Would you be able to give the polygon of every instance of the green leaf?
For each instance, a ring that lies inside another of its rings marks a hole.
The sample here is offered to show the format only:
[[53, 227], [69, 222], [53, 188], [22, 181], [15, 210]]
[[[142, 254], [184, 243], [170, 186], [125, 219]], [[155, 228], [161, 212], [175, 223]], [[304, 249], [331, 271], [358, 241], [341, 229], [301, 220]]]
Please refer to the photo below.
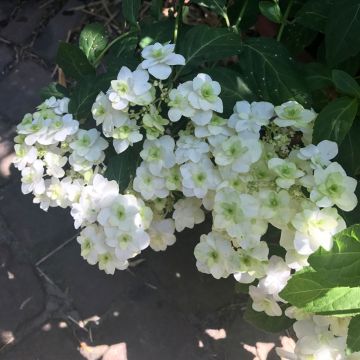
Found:
[[336, 0], [308, 0], [303, 6], [297, 13], [295, 17], [296, 22], [306, 27], [316, 31], [324, 32], [326, 25], [328, 16], [331, 8]]
[[360, 129], [360, 119], [356, 118], [353, 123], [352, 126], [339, 147], [339, 151], [338, 155], [336, 159], [345, 169], [347, 174], [351, 176], [359, 175], [360, 171], [360, 163], [359, 159], [360, 149], [360, 143], [359, 139]]
[[156, 42], [164, 43], [169, 41], [173, 39], [173, 35], [175, 26], [175, 22], [172, 18], [156, 22], [145, 22], [141, 23], [141, 30], [140, 39], [141, 37], [140, 46], [143, 47], [152, 44]]
[[112, 78], [108, 73], [104, 75], [97, 76], [91, 76], [79, 81], [73, 90], [71, 98], [69, 104], [69, 112], [73, 114], [77, 120], [85, 119], [89, 118], [91, 113], [91, 109], [94, 102], [96, 98], [100, 91], [106, 91], [110, 85], [110, 82]]
[[293, 325], [294, 320], [289, 318], [284, 315], [277, 317], [271, 317], [267, 315], [263, 312], [258, 312], [252, 309], [251, 305], [249, 302], [244, 313], [244, 319], [251, 324], [257, 328], [268, 332], [272, 332], [276, 333], [287, 329]]
[[333, 70], [332, 73], [332, 79], [334, 83], [337, 90], [342, 93], [346, 95], [352, 96], [360, 98], [360, 87], [358, 83], [351, 76], [345, 72], [340, 70]]
[[254, 100], [254, 96], [243, 80], [241, 74], [238, 72], [227, 68], [221, 67], [215, 67], [217, 68], [203, 70], [210, 75], [212, 79], [219, 82], [221, 86], [221, 98], [223, 101], [224, 109], [224, 113], [220, 116], [230, 116], [233, 110], [234, 106], [236, 102], [244, 99], [249, 101]]
[[333, 247], [329, 252], [321, 248], [309, 257], [309, 264], [316, 270], [320, 271], [322, 270], [337, 271], [339, 277], [349, 277], [360, 276], [360, 225], [354, 225], [333, 236], [334, 242]]
[[191, 66], [195, 66], [207, 61], [214, 61], [234, 55], [239, 54], [241, 47], [241, 41], [240, 36], [224, 28], [211, 28], [205, 25], [200, 25], [194, 27], [186, 33], [179, 43], [179, 52], [186, 58], [186, 64], [182, 69]]
[[122, 9], [123, 15], [126, 20], [130, 22], [130, 24], [136, 25], [137, 23], [138, 14], [140, 9], [141, 4], [141, 0], [122, 0]]
[[137, 145], [140, 143], [138, 143], [134, 146], [130, 147], [124, 152], [115, 156], [111, 157], [107, 165], [107, 168], [105, 172], [105, 176], [110, 180], [116, 180], [119, 186], [120, 193], [124, 191], [128, 186], [131, 180], [135, 175], [136, 169], [138, 166], [141, 159], [140, 156], [141, 146]]
[[151, 2], [151, 6], [150, 11], [151, 9], [151, 14], [155, 19], [160, 20], [162, 14], [163, 0], [152, 0]]
[[61, 42], [57, 53], [56, 60], [57, 64], [61, 67], [65, 74], [65, 75], [70, 77], [76, 80], [80, 80], [89, 75], [95, 74], [95, 70], [89, 62], [85, 55], [79, 48], [74, 45], [65, 42]]
[[352, 353], [355, 352], [360, 351], [360, 315], [352, 318], [349, 325], [347, 339], [347, 348], [348, 352]]
[[360, 38], [358, 35], [360, 32], [360, 4], [359, 0], [341, 0], [343, 1], [338, 1], [332, 6], [325, 32], [326, 54], [327, 61], [332, 65], [335, 65], [345, 60], [350, 57], [358, 54], [360, 50]]
[[337, 271], [328, 271], [309, 271], [293, 275], [284, 289], [280, 292], [279, 296], [291, 304], [307, 311], [322, 314], [352, 314], [360, 311], [360, 296], [359, 277], [345, 278], [341, 278]]
[[343, 97], [335, 99], [322, 109], [315, 121], [313, 137], [313, 142], [317, 143], [325, 139], [334, 141], [341, 144], [351, 127], [357, 112], [358, 106], [357, 100], [349, 97]]
[[275, 23], [281, 23], [282, 19], [282, 17], [281, 10], [277, 2], [272, 1], [260, 1], [259, 3], [259, 7], [260, 11], [266, 18]]
[[297, 55], [304, 51], [305, 47], [312, 43], [312, 41], [317, 37], [318, 33], [295, 22], [296, 23], [287, 24], [283, 32], [281, 40], [286, 47], [292, 54]]
[[331, 71], [322, 64], [318, 63], [309, 63], [303, 65], [303, 70], [305, 74], [305, 78], [308, 86], [310, 90], [314, 91], [332, 86]]
[[310, 97], [304, 79], [300, 76], [290, 55], [286, 49], [281, 43], [269, 38], [252, 38], [244, 42], [242, 51], [240, 57], [241, 57], [240, 66], [245, 77], [244, 80], [257, 98], [259, 100], [269, 101], [278, 104], [293, 99], [306, 106], [310, 105]]
[[55, 82], [53, 82], [48, 85], [40, 90], [40, 95], [43, 101], [53, 96], [57, 98], [69, 97], [68, 89], [61, 85]]
[[96, 60], [99, 55], [106, 47], [108, 40], [105, 29], [103, 25], [99, 23], [91, 23], [93, 24], [86, 25], [80, 34], [79, 42], [79, 46], [86, 56], [90, 63], [94, 65]]
[[225, 16], [227, 16], [226, 7], [226, 0], [191, 0], [192, 3], [195, 3], [201, 6], [207, 7], [208, 8], [215, 12], [217, 14], [224, 17]]

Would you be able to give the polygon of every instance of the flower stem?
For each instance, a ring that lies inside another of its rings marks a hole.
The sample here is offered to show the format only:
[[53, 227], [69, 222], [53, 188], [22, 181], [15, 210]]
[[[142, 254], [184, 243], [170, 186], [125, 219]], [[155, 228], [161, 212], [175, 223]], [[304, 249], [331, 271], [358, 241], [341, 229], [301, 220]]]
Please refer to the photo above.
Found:
[[238, 17], [236, 22], [234, 26], [232, 27], [234, 28], [236, 32], [238, 32], [238, 28], [241, 22], [246, 10], [248, 4], [248, 0], [245, 0]]
[[290, 0], [283, 17], [282, 20], [280, 28], [278, 33], [277, 36], [276, 40], [279, 41], [280, 41], [283, 33], [283, 31], [287, 22], [287, 19], [289, 15], [291, 8], [293, 4], [293, 0]]
[[182, 16], [184, 0], [179, 0], [176, 19], [174, 31], [174, 42], [177, 48], [177, 41], [180, 28], [182, 20]]

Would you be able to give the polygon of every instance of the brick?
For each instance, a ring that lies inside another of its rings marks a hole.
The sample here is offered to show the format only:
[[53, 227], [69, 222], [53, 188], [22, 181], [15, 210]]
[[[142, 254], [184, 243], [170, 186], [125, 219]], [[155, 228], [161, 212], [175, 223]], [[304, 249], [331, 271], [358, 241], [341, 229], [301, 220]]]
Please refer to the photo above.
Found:
[[51, 80], [51, 76], [50, 72], [44, 69], [39, 65], [31, 61], [25, 61], [20, 64], [0, 82], [0, 102], [2, 105], [0, 117], [0, 122], [4, 122], [8, 118], [11, 124], [16, 124], [20, 122], [26, 112], [34, 112], [34, 109], [41, 101], [39, 93], [40, 89], [48, 84]]

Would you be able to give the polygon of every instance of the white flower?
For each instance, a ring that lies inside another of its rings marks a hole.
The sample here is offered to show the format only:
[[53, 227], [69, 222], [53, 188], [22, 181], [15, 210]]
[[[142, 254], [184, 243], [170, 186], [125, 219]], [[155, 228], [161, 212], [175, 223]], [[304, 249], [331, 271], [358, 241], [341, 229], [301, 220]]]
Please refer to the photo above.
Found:
[[43, 145], [47, 145], [54, 144], [65, 141], [67, 137], [75, 134], [78, 130], [79, 126], [79, 122], [73, 118], [72, 114], [66, 114], [61, 117], [57, 117], [48, 121], [48, 127], [46, 132], [38, 137], [37, 142]]
[[20, 124], [17, 125], [17, 133], [20, 134], [25, 135], [25, 144], [31, 146], [35, 144], [43, 134], [46, 134], [47, 130], [47, 124], [42, 116], [38, 112], [33, 114], [26, 114]]
[[261, 127], [268, 124], [270, 119], [274, 116], [274, 107], [271, 103], [267, 102], [254, 102], [250, 103], [246, 101], [237, 101], [234, 107], [234, 114], [230, 116], [229, 121], [229, 126], [234, 129], [238, 132], [248, 131], [254, 133], [258, 135]]
[[141, 55], [145, 59], [140, 65], [141, 68], [146, 70], [157, 79], [164, 80], [170, 76], [171, 72], [171, 66], [176, 65], [185, 65], [185, 58], [181, 55], [174, 53], [175, 45], [173, 44], [168, 44], [162, 45], [159, 43], [154, 43], [156, 44], [147, 46], [142, 50]]
[[162, 251], [166, 250], [167, 246], [171, 246], [176, 242], [176, 238], [174, 234], [175, 230], [175, 224], [173, 219], [162, 219], [158, 220], [153, 220], [148, 231], [150, 238], [150, 247], [155, 251]]
[[151, 103], [153, 99], [152, 92], [151, 94], [152, 85], [148, 82], [149, 78], [148, 72], [139, 68], [133, 72], [125, 66], [123, 66], [118, 73], [117, 80], [112, 80], [110, 89], [108, 91], [108, 95], [114, 109], [121, 110], [125, 110], [129, 105], [131, 103], [138, 105], [147, 105]]
[[189, 93], [192, 91], [192, 81], [188, 81], [179, 85], [176, 89], [172, 89], [169, 94], [169, 100], [170, 100], [168, 104], [169, 108], [168, 115], [169, 119], [173, 122], [177, 122], [183, 116], [187, 117], [191, 117], [195, 114], [196, 110], [190, 105], [188, 98]]
[[174, 150], [175, 144], [174, 139], [168, 135], [166, 135], [154, 140], [145, 140], [143, 147], [143, 149], [140, 153], [141, 158], [147, 163], [150, 171], [154, 176], [159, 176], [163, 168], [168, 169], [175, 165], [176, 161], [175, 160]]
[[103, 134], [107, 137], [111, 137], [115, 127], [119, 127], [125, 124], [125, 122], [129, 119], [128, 114], [122, 111], [116, 110], [112, 107], [112, 103], [111, 103], [106, 95], [102, 92], [100, 92], [97, 97], [92, 107], [92, 113], [93, 117], [96, 121], [96, 126], [102, 124], [102, 128]]
[[344, 211], [350, 211], [354, 209], [357, 204], [357, 199], [354, 192], [358, 182], [353, 178], [347, 176], [341, 165], [336, 162], [329, 165], [326, 169], [317, 168], [314, 172], [315, 187], [310, 194], [310, 199], [315, 202], [318, 207], [332, 207], [334, 204]]
[[202, 203], [200, 199], [194, 198], [184, 198], [186, 199], [181, 199], [177, 201], [174, 205], [173, 219], [175, 220], [175, 226], [177, 231], [180, 232], [187, 228], [193, 228], [195, 224], [202, 223], [205, 219], [205, 215], [201, 208]]
[[206, 74], [200, 73], [193, 79], [192, 84], [192, 91], [189, 93], [188, 98], [190, 105], [198, 111], [190, 118], [196, 125], [203, 126], [209, 123], [212, 117], [214, 111], [221, 113], [223, 112], [223, 105], [222, 101], [218, 95], [220, 94], [221, 90], [220, 84], [217, 82], [212, 80], [210, 76]]
[[249, 294], [252, 300], [252, 307], [254, 311], [261, 312], [265, 312], [269, 316], [282, 316], [282, 311], [280, 307], [272, 295], [269, 295], [266, 290], [266, 289], [261, 286], [256, 287], [252, 285], [249, 288]]
[[36, 147], [32, 146], [29, 146], [25, 144], [15, 144], [14, 147], [16, 156], [15, 157], [13, 161], [14, 166], [20, 171], [24, 169], [28, 164], [32, 164], [37, 158], [38, 154]]
[[296, 179], [301, 177], [305, 175], [305, 173], [297, 168], [296, 165], [288, 160], [277, 158], [273, 158], [268, 161], [268, 165], [269, 169], [273, 171], [277, 176], [276, 180], [276, 184], [280, 187], [284, 189], [288, 189], [295, 184]]
[[98, 266], [100, 270], [104, 270], [106, 272], [105, 273], [113, 275], [116, 269], [121, 270], [125, 270], [128, 266], [129, 265], [127, 261], [118, 259], [118, 258], [115, 254], [112, 248], [106, 245], [107, 252], [103, 253], [98, 256]]
[[199, 271], [205, 273], [210, 274], [217, 279], [224, 277], [224, 278], [228, 277], [231, 271], [231, 262], [234, 251], [229, 240], [221, 235], [220, 233], [212, 232], [206, 235], [204, 233], [200, 238], [200, 242], [196, 246], [194, 250], [194, 254], [197, 261], [196, 264]]
[[65, 97], [61, 99], [57, 99], [53, 96], [46, 100], [45, 100], [44, 104], [49, 108], [50, 108], [56, 113], [54, 114], [60, 115], [64, 114], [68, 112], [68, 105], [70, 101], [70, 99], [66, 97]]
[[143, 136], [139, 131], [140, 127], [137, 125], [135, 120], [127, 120], [123, 125], [114, 129], [111, 135], [114, 138], [113, 143], [114, 148], [117, 153], [121, 153], [125, 151], [129, 146], [133, 146], [133, 144], [142, 140]]
[[213, 152], [215, 157], [216, 164], [223, 166], [227, 165], [231, 165], [233, 170], [239, 172], [244, 173], [249, 171], [251, 165], [260, 159], [262, 152], [262, 148], [261, 144], [256, 135], [250, 134], [238, 134], [240, 135], [231, 136], [216, 147]]
[[196, 163], [199, 162], [203, 155], [209, 153], [209, 145], [204, 141], [202, 141], [191, 135], [180, 135], [180, 137], [176, 144], [176, 149], [175, 153], [176, 161], [179, 165], [180, 164], [184, 163], [189, 160]]
[[67, 157], [59, 155], [55, 153], [51, 152], [47, 152], [44, 157], [44, 161], [46, 165], [46, 171], [47, 175], [57, 177], [55, 178], [60, 178], [64, 176], [65, 172], [63, 168], [67, 162]]
[[156, 198], [164, 198], [168, 196], [170, 191], [166, 188], [165, 183], [165, 178], [161, 177], [154, 176], [149, 170], [147, 163], [143, 162], [139, 166], [136, 171], [136, 177], [134, 178], [133, 185], [134, 190], [141, 194], [142, 197], [146, 200], [152, 200]]
[[177, 166], [175, 166], [169, 169], [164, 169], [163, 174], [163, 176], [165, 180], [165, 186], [168, 190], [172, 191], [176, 191], [177, 190], [181, 191], [182, 185], [182, 179], [180, 171], [180, 168]]
[[228, 120], [221, 117], [214, 113], [209, 123], [203, 126], [196, 126], [194, 132], [195, 136], [199, 138], [205, 138], [212, 136], [223, 135], [228, 136], [233, 135], [235, 134], [234, 130], [229, 127], [228, 126]]
[[187, 197], [195, 196], [198, 198], [203, 198], [209, 190], [215, 190], [220, 181], [218, 170], [214, 166], [210, 159], [203, 157], [198, 163], [188, 162], [180, 166], [180, 171], [182, 176], [183, 192]]
[[29, 166], [24, 168], [21, 172], [22, 177], [20, 182], [22, 182], [21, 187], [23, 194], [27, 194], [31, 192], [35, 194], [41, 194], [45, 192], [45, 186], [43, 178], [44, 170], [44, 163], [40, 160], [36, 160]]
[[69, 157], [69, 165], [70, 163], [72, 169], [76, 172], [82, 173], [82, 174], [89, 170], [93, 168], [94, 165], [97, 165], [101, 163], [105, 158], [105, 154], [103, 153], [99, 159], [96, 162], [87, 160], [87, 159], [75, 152], [73, 152]]
[[114, 249], [115, 254], [118, 259], [125, 261], [137, 255], [143, 250], [148, 247], [150, 242], [150, 238], [148, 234], [142, 229], [138, 229], [131, 231], [123, 231], [118, 228], [110, 227], [105, 227], [104, 229], [106, 236], [105, 242]]
[[306, 160], [310, 160], [312, 164], [310, 164], [313, 169], [320, 167], [324, 167], [328, 166], [331, 162], [329, 161], [337, 155], [338, 151], [338, 147], [337, 143], [333, 142], [334, 141], [323, 140], [316, 146], [312, 144], [300, 149], [297, 155], [299, 159]]
[[317, 208], [312, 209], [306, 209], [296, 214], [292, 220], [292, 224], [296, 230], [294, 242], [294, 246], [297, 252], [302, 255], [309, 255], [316, 251], [321, 246], [328, 251], [332, 248], [333, 242], [332, 236], [338, 232], [346, 228], [346, 225], [344, 221], [338, 214], [337, 210], [334, 208], [325, 208], [321, 210]]
[[73, 149], [76, 154], [80, 156], [85, 158], [86, 160], [94, 162], [99, 161], [103, 156], [103, 152], [108, 146], [108, 142], [100, 136], [100, 132], [95, 129], [88, 130], [79, 130], [76, 134], [76, 139], [69, 144], [70, 148]]
[[300, 104], [295, 101], [289, 101], [279, 106], [275, 106], [275, 112], [277, 117], [273, 122], [280, 127], [291, 127], [297, 130], [302, 130], [310, 127], [310, 123], [316, 118], [316, 113], [312, 110], [307, 110]]
[[53, 177], [50, 179], [45, 180], [46, 188], [46, 195], [49, 202], [49, 206], [53, 207], [57, 206], [65, 208], [71, 204], [68, 198], [69, 188], [71, 185], [71, 178], [68, 177], [61, 180], [61, 181], [57, 178]]

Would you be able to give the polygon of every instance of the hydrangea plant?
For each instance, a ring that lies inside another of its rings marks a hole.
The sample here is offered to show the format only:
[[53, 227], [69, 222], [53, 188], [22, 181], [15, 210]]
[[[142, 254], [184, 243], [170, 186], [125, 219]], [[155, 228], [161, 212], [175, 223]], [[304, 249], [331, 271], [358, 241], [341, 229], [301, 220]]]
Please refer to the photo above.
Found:
[[[66, 43], [61, 43], [57, 59], [66, 76], [75, 80], [68, 89], [54, 83], [44, 90], [46, 100], [31, 114], [26, 114], [17, 127], [14, 165], [21, 172], [22, 192], [33, 195], [33, 201], [46, 211], [51, 207], [69, 208], [79, 234], [80, 254], [87, 262], [110, 274], [128, 267], [130, 261], [148, 247], [156, 251], [163, 251], [176, 242], [176, 233], [211, 219], [212, 231], [200, 236], [194, 250], [197, 269], [218, 279], [232, 277], [239, 288], [249, 293], [250, 300], [245, 319], [270, 331], [279, 331], [293, 326], [298, 340], [293, 352], [277, 349], [279, 356], [291, 360], [360, 359], [360, 266], [360, 226], [347, 213], [354, 214], [358, 202], [356, 194], [358, 165], [343, 160], [345, 155], [355, 157], [352, 132], [348, 132], [356, 115], [360, 88], [356, 81], [341, 71], [333, 72], [333, 80], [341, 96], [324, 107], [311, 105], [311, 92], [296, 71], [292, 59], [279, 41], [262, 38], [240, 39], [240, 24], [248, 5], [245, 1], [236, 20], [229, 19], [225, 1], [203, 1], [202, 5], [211, 9], [223, 19], [228, 28], [199, 25], [189, 29], [179, 20], [185, 5], [180, 1], [176, 18], [153, 23], [154, 28], [144, 37], [135, 15], [139, 9], [140, 1], [123, 1], [124, 16], [129, 23], [139, 26], [109, 42], [100, 23], [86, 26], [80, 36], [80, 48]], [[258, 9], [272, 21], [281, 23], [278, 36], [280, 40], [292, 6], [291, 0], [283, 16], [277, 1], [261, 1]], [[300, 24], [312, 3], [308, 1], [299, 11]], [[219, 60], [231, 57], [228, 67], [220, 66]], [[332, 61], [337, 55], [329, 50]]]

